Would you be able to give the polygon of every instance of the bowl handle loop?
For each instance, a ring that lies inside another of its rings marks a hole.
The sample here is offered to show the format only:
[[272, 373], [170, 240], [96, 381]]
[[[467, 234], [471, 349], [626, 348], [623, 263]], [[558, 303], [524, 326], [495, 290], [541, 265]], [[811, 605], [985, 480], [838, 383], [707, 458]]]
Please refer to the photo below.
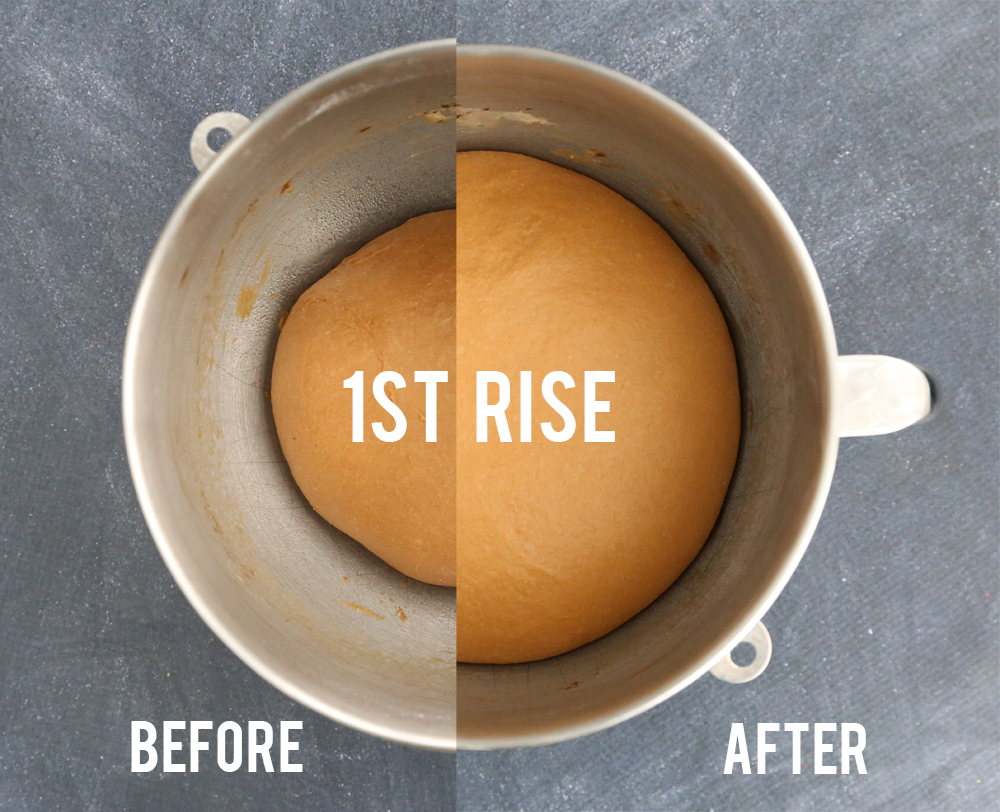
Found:
[[769, 634], [762, 622], [758, 622], [740, 643], [748, 643], [753, 646], [755, 653], [753, 661], [747, 665], [741, 666], [735, 664], [729, 651], [711, 668], [712, 675], [723, 681], [736, 684], [748, 682], [759, 676], [767, 667], [770, 661], [772, 652], [772, 642]]
[[892, 433], [924, 420], [932, 413], [935, 398], [931, 380], [923, 370], [913, 364], [893, 357], [878, 355], [845, 355], [838, 358], [839, 395], [837, 424], [839, 437], [867, 436]]
[[241, 114], [227, 111], [214, 113], [203, 119], [196, 127], [192, 134], [190, 142], [190, 153], [192, 161], [199, 172], [203, 172], [212, 162], [219, 153], [208, 145], [208, 136], [214, 129], [222, 129], [230, 133], [231, 139], [226, 145], [249, 125], [250, 120]]

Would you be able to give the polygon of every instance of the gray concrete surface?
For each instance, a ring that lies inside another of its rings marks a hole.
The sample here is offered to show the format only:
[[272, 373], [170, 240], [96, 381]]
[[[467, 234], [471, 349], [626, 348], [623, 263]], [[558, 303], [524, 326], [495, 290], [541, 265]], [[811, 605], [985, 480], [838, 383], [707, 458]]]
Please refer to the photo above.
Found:
[[[753, 684], [732, 687], [706, 677], [652, 711], [609, 731], [570, 743], [528, 751], [440, 755], [387, 744], [320, 718], [268, 687], [210, 633], [173, 584], [148, 534], [133, 492], [120, 434], [120, 362], [128, 314], [144, 263], [169, 213], [194, 176], [186, 151], [191, 128], [208, 112], [232, 108], [252, 117], [292, 88], [339, 64], [394, 45], [456, 34], [453, 2], [258, 0], [203, 2], [11, 0], [0, 7], [0, 620], [0, 810], [39, 810], [467, 810], [994, 810], [1000, 807], [1000, 682], [998, 648], [998, 223], [1000, 2], [584, 2], [458, 2], [456, 27], [461, 41], [537, 45], [594, 60], [646, 82], [683, 103], [732, 141], [774, 189], [803, 234], [827, 291], [842, 353], [882, 352], [906, 358], [934, 371], [942, 403], [934, 421], [891, 437], [844, 441], [828, 508], [803, 563], [766, 619], [776, 647], [770, 670]], [[135, 719], [304, 719], [302, 775], [223, 773], [133, 775], [129, 770], [129, 721]], [[721, 775], [730, 723], [856, 721], [868, 729], [867, 776], [792, 775], [781, 751], [763, 776]]]
[[[902, 357], [933, 371], [940, 386], [940, 410], [932, 422], [889, 437], [844, 440], [826, 511], [805, 559], [765, 620], [774, 641], [774, 659], [763, 677], [740, 687], [705, 678], [640, 718], [589, 738], [531, 751], [458, 754], [459, 810], [989, 810], [1000, 808], [1000, 682], [998, 678], [998, 264], [998, 4], [994, 2], [659, 2], [636, 0], [553, 2], [459, 0], [458, 40], [544, 47], [597, 62], [643, 81], [683, 104], [729, 139], [771, 186], [800, 230], [824, 284], [842, 353], [883, 353]], [[867, 776], [793, 775], [784, 733], [764, 775], [722, 775], [731, 722], [744, 722], [754, 751], [757, 722], [860, 722], [867, 730]]]
[[[18, 0], [0, 5], [0, 450], [0, 810], [109, 810], [445, 810], [455, 807], [455, 758], [383, 742], [319, 717], [276, 691], [236, 658], [201, 621], [174, 584], [150, 537], [137, 504], [125, 456], [120, 415], [120, 376], [126, 324], [143, 267], [173, 207], [196, 175], [187, 151], [191, 131], [202, 117], [223, 108], [254, 116], [293, 88], [341, 64], [393, 46], [454, 34], [453, 3], [399, 2], [375, 7], [365, 2], [190, 2]], [[197, 774], [130, 773], [130, 724], [131, 720], [302, 720], [302, 774], [224, 773], [210, 759]]]

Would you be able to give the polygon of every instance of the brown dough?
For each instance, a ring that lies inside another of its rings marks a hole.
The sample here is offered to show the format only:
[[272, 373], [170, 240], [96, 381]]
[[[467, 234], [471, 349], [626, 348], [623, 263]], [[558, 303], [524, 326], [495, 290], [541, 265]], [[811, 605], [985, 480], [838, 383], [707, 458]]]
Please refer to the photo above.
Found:
[[[740, 408], [734, 352], [724, 319], [706, 283], [663, 229], [626, 199], [584, 176], [529, 157], [508, 153], [475, 152], [458, 154], [457, 288], [458, 436], [457, 454], [458, 660], [467, 662], [506, 663], [536, 660], [574, 649], [616, 628], [657, 598], [693, 560], [714, 525], [733, 470], [740, 432]], [[477, 370], [499, 370], [511, 380], [511, 405], [507, 412], [513, 443], [500, 443], [492, 420], [488, 443], [476, 442], [475, 395]], [[540, 396], [542, 378], [553, 369], [572, 374], [576, 388], [555, 391], [576, 417], [577, 431], [568, 442], [556, 443], [543, 437], [538, 423], [549, 420], [558, 431], [564, 422]], [[597, 399], [610, 400], [610, 412], [597, 415], [596, 429], [616, 431], [615, 443], [584, 443], [583, 404], [584, 370], [615, 370], [615, 384], [598, 384]], [[519, 443], [519, 371], [533, 371], [533, 434], [531, 443]]]
[[[455, 214], [454, 210], [420, 216], [372, 241], [307, 290], [294, 305], [281, 332], [274, 361], [271, 391], [274, 419], [282, 449], [299, 488], [319, 514], [407, 576], [434, 584], [455, 586]], [[376, 439], [370, 425], [381, 420], [388, 431], [395, 423], [372, 396], [372, 383], [379, 372], [391, 370], [402, 374], [407, 387], [385, 390], [407, 418], [407, 433], [395, 443]], [[448, 370], [450, 383], [438, 385], [437, 443], [425, 442], [425, 384], [413, 382], [415, 370]], [[357, 369], [365, 372], [365, 441], [352, 442], [352, 392], [342, 385]]]

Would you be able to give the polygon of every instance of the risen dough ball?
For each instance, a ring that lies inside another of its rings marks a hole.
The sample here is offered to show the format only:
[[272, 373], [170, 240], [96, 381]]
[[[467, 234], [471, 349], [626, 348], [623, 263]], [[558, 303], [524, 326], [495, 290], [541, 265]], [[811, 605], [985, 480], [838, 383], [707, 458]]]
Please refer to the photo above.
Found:
[[[292, 309], [281, 332], [274, 361], [271, 390], [274, 419], [283, 452], [300, 490], [319, 514], [407, 576], [435, 584], [455, 586], [455, 349], [455, 212], [451, 210], [418, 217], [372, 241], [306, 291]], [[381, 421], [388, 432], [395, 423], [372, 397], [372, 381], [383, 370], [402, 374], [407, 387], [385, 391], [406, 416], [407, 430], [401, 440], [386, 443], [374, 437], [370, 423]], [[449, 384], [438, 384], [437, 442], [425, 442], [425, 384], [413, 382], [416, 370], [448, 371]], [[365, 441], [352, 442], [352, 392], [342, 384], [358, 370], [364, 370]]]
[[[458, 154], [457, 288], [458, 440], [457, 452], [458, 660], [467, 662], [508, 663], [546, 658], [576, 648], [616, 628], [659, 596], [691, 562], [713, 528], [734, 468], [740, 429], [740, 408], [734, 352], [724, 319], [706, 283], [663, 229], [620, 195], [584, 176], [529, 157], [507, 153], [475, 152]], [[511, 381], [511, 406], [507, 411], [513, 443], [500, 442], [492, 420], [488, 443], [475, 441], [476, 370], [503, 371]], [[564, 421], [540, 396], [542, 378], [554, 369], [572, 374], [575, 389], [554, 388], [576, 417], [577, 429], [570, 441], [557, 443], [544, 438], [538, 424], [547, 421], [560, 430]], [[610, 401], [610, 411], [596, 416], [596, 429], [615, 431], [615, 443], [584, 443], [584, 371], [615, 371], [615, 383], [596, 385], [597, 399]], [[532, 371], [534, 428], [530, 443], [519, 442], [519, 373]]]

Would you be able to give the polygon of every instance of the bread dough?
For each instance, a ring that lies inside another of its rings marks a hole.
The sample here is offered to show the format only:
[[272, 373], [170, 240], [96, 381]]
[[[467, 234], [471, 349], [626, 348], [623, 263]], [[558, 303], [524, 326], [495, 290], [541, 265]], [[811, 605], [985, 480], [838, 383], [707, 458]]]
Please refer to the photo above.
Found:
[[[706, 283], [663, 229], [631, 203], [594, 180], [551, 164], [512, 153], [471, 152], [458, 154], [457, 293], [458, 426], [457, 465], [458, 660], [477, 663], [509, 663], [535, 660], [563, 653], [606, 634], [647, 606], [679, 576], [699, 551], [716, 521], [735, 463], [740, 430], [740, 407], [734, 350], [723, 316]], [[506, 413], [514, 442], [500, 443], [491, 420], [489, 442], [476, 442], [475, 399], [476, 370], [503, 371], [511, 381], [511, 406]], [[571, 373], [576, 388], [555, 391], [577, 417], [577, 431], [569, 442], [550, 442], [538, 428], [544, 420], [561, 429], [563, 421], [540, 396], [541, 379], [554, 369]], [[598, 399], [610, 401], [610, 412], [597, 415], [596, 429], [615, 431], [615, 443], [584, 443], [583, 419], [584, 371], [614, 370], [615, 383], [597, 385]], [[519, 372], [533, 372], [533, 433], [531, 443], [519, 442]]]
[[[435, 584], [455, 585], [457, 558], [458, 659], [465, 662], [506, 663], [535, 660], [569, 651], [609, 632], [647, 606], [673, 582], [697, 554], [716, 520], [735, 462], [741, 423], [734, 350], [721, 312], [705, 282], [661, 227], [622, 197], [589, 178], [541, 161], [510, 153], [474, 152], [458, 154], [458, 210], [419, 217], [371, 242], [304, 293], [290, 313], [278, 341], [271, 388], [274, 418], [283, 451], [301, 491], [322, 516], [408, 576]], [[491, 422], [489, 442], [476, 441], [476, 371], [503, 371], [511, 382], [510, 443], [501, 443]], [[391, 421], [371, 395], [373, 377], [385, 369], [402, 373], [407, 387], [388, 391], [407, 418], [408, 430], [399, 442], [381, 442], [371, 432], [372, 421]], [[577, 431], [567, 442], [551, 442], [541, 432], [540, 423], [564, 424], [540, 394], [543, 377], [556, 369], [571, 374], [576, 387], [555, 391], [576, 417]], [[596, 399], [610, 401], [610, 411], [596, 417], [596, 429], [615, 431], [615, 443], [584, 442], [584, 372], [615, 371], [615, 382], [598, 384]], [[415, 370], [448, 370], [450, 384], [438, 386], [438, 442], [426, 443], [424, 433], [425, 387], [412, 379]], [[365, 442], [352, 443], [351, 393], [342, 383], [359, 369], [365, 373]], [[520, 371], [532, 371], [532, 442], [520, 442]]]
[[[291, 310], [279, 337], [273, 368], [271, 394], [274, 418], [281, 447], [296, 482], [317, 513], [407, 576], [438, 585], [455, 586], [455, 214], [454, 210], [421, 215], [369, 243], [306, 291]], [[395, 424], [371, 395], [375, 375], [388, 369], [402, 374], [407, 387], [385, 390], [407, 418], [407, 433], [397, 442], [383, 442], [373, 435], [370, 423], [382, 421], [387, 431]], [[437, 442], [424, 442], [425, 384], [413, 382], [416, 370], [448, 370], [449, 384], [438, 384]], [[352, 392], [342, 384], [358, 370], [364, 370], [365, 402], [365, 441], [352, 442]]]

